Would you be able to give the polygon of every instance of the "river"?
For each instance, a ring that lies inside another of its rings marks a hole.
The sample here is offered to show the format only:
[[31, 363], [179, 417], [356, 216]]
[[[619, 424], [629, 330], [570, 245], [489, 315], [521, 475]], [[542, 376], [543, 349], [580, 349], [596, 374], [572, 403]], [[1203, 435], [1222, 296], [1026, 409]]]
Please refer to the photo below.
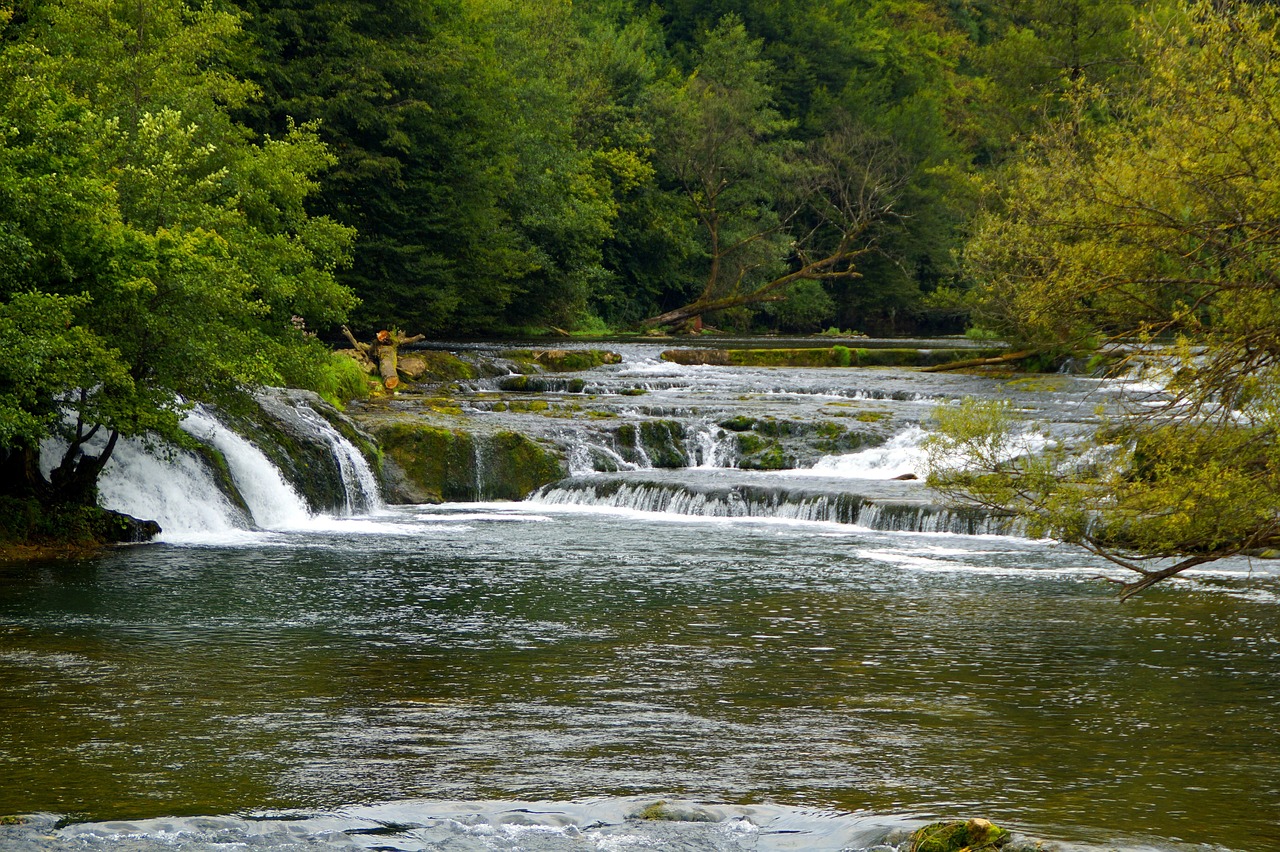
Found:
[[[390, 850], [491, 849], [889, 850], [926, 819], [982, 816], [1065, 850], [1280, 850], [1280, 574], [1266, 562], [1229, 561], [1120, 605], [1098, 574], [1116, 574], [1077, 550], [1015, 536], [878, 529], [863, 524], [728, 512], [678, 513], [555, 499], [570, 487], [520, 502], [391, 506], [348, 517], [320, 516], [115, 550], [93, 559], [0, 566], [0, 814], [33, 814], [25, 826], [0, 826], [0, 849], [213, 850], [307, 846]], [[666, 375], [650, 393], [709, 394], [734, 407], [763, 392], [813, 405], [839, 400], [829, 370], [774, 371], [763, 391], [759, 371], [664, 369], [643, 350], [600, 376]], [[892, 410], [894, 435], [921, 424], [923, 407], [970, 392], [1011, 393], [1010, 382], [883, 370], [848, 382], [944, 388], [936, 393], [874, 398]], [[617, 473], [640, 480], [785, 484], [807, 481], [798, 474], [706, 468]], [[1027, 409], [1060, 425], [1108, 389], [1071, 377]], [[826, 458], [814, 481], [856, 480], [897, 470], [883, 453]], [[636, 819], [660, 801], [684, 820]]]

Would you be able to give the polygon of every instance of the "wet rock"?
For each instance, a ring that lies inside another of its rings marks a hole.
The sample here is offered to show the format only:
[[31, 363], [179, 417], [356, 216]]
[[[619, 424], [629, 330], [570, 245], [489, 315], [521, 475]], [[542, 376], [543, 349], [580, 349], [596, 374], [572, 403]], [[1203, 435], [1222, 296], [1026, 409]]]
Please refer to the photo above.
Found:
[[373, 426], [384, 452], [384, 482], [388, 502], [427, 503], [485, 500], [520, 500], [538, 488], [564, 476], [559, 458], [523, 434], [510, 431], [478, 433], [411, 420], [402, 420]]
[[104, 540], [113, 543], [140, 543], [152, 541], [161, 531], [161, 527], [156, 521], [139, 519], [126, 514], [112, 511], [104, 511], [99, 528]]
[[622, 357], [617, 353], [604, 350], [576, 350], [552, 349], [550, 350], [510, 350], [502, 353], [503, 357], [516, 361], [531, 363], [551, 372], [575, 372], [592, 369], [607, 364], [621, 363]]
[[911, 838], [910, 852], [984, 852], [999, 849], [1010, 841], [1010, 833], [985, 819], [974, 818], [967, 821], [955, 821], [930, 824], [916, 831]]
[[[277, 466], [313, 510], [330, 511], [343, 509], [347, 498], [347, 488], [343, 471], [332, 444], [333, 430], [344, 438], [376, 469], [379, 459], [374, 440], [345, 415], [314, 393], [295, 389], [265, 388], [255, 396], [256, 406], [239, 408], [221, 414], [236, 431], [245, 436]], [[215, 451], [207, 450], [203, 453], [212, 462], [215, 472], [226, 465], [211, 458]], [[241, 498], [231, 489], [234, 502]]]
[[719, 822], [721, 817], [703, 807], [687, 803], [674, 803], [661, 800], [648, 805], [634, 814], [629, 818], [642, 820], [680, 822]]

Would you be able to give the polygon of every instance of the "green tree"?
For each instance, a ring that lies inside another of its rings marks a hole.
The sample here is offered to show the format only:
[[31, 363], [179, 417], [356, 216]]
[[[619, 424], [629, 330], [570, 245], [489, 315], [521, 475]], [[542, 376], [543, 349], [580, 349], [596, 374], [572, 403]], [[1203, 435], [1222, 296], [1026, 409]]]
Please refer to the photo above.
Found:
[[1133, 59], [1133, 21], [1143, 7], [1151, 4], [1144, 0], [988, 0], [966, 5], [967, 19], [977, 38], [966, 56], [975, 74], [969, 91], [970, 103], [965, 132], [979, 162], [1001, 162], [1048, 119], [1054, 118], [1068, 105], [1070, 93], [1083, 85], [1112, 85], [1137, 66]]
[[790, 287], [803, 280], [827, 281], [857, 277], [854, 261], [873, 250], [868, 238], [874, 225], [890, 218], [901, 188], [895, 148], [846, 120], [807, 147], [789, 137], [796, 124], [783, 118], [774, 107], [769, 64], [760, 57], [760, 42], [750, 38], [740, 20], [728, 16], [707, 36], [697, 69], [687, 77], [672, 80], [655, 94], [656, 160], [660, 172], [678, 191], [702, 238], [701, 282], [682, 305], [645, 320], [648, 325], [673, 325], [717, 311], [784, 300]]
[[654, 69], [646, 67], [645, 20], [622, 22], [618, 9], [582, 10], [561, 2], [516, 3], [504, 0], [403, 0], [388, 3], [342, 0], [321, 4], [299, 0], [239, 0], [259, 49], [248, 70], [267, 94], [247, 115], [263, 132], [280, 133], [291, 118], [320, 121], [319, 132], [340, 160], [324, 178], [313, 208], [361, 231], [350, 271], [342, 277], [364, 301], [356, 319], [366, 325], [396, 325], [432, 333], [473, 333], [541, 323], [571, 325], [592, 311], [593, 300], [611, 283], [602, 257], [624, 195], [649, 181], [648, 136], [635, 115], [640, 90]]
[[[25, 337], [35, 344], [45, 387], [33, 394], [26, 378], [29, 367], [7, 366], [0, 376], [0, 396], [21, 427], [3, 432], [4, 464], [18, 475], [4, 480], [4, 491], [53, 503], [93, 502], [97, 478], [120, 437], [156, 433], [177, 438], [183, 407], [194, 401], [226, 399], [260, 383], [280, 383], [322, 350], [298, 325], [334, 323], [353, 303], [332, 273], [348, 252], [352, 233], [332, 222], [306, 215], [304, 203], [331, 158], [309, 128], [292, 127], [280, 137], [254, 141], [229, 115], [253, 90], [217, 68], [238, 31], [235, 17], [206, 6], [192, 8], [181, 2], [120, 3], [109, 0], [65, 0], [42, 5], [0, 51], [0, 303], [0, 345], [8, 352]], [[39, 437], [59, 434], [69, 446], [46, 479], [39, 470]], [[79, 364], [69, 353], [78, 346], [84, 353]]]
[[1000, 448], [1012, 432], [1007, 413], [977, 407], [943, 418], [940, 457], [965, 456], [967, 464], [939, 464], [933, 482], [986, 505], [1026, 517], [1036, 528], [1099, 553], [1141, 576], [1122, 588], [1127, 596], [1200, 563], [1280, 543], [1280, 279], [1274, 259], [1280, 255], [1280, 121], [1280, 45], [1270, 13], [1254, 7], [1202, 3], [1160, 10], [1143, 18], [1137, 34], [1144, 75], [1124, 92], [1082, 88], [1069, 118], [1037, 140], [1011, 176], [1002, 208], [983, 219], [968, 253], [976, 275], [987, 283], [984, 307], [993, 322], [1041, 349], [1080, 350], [1110, 339], [1139, 345], [1138, 357], [1167, 382], [1168, 402], [1160, 407], [1143, 406], [1107, 422], [1079, 452], [1062, 446], [1036, 457], [1019, 457]]

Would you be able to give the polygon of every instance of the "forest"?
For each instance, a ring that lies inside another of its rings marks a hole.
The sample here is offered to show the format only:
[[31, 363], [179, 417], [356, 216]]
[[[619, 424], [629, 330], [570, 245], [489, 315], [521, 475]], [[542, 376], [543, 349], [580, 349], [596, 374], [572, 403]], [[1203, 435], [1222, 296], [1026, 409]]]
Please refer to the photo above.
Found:
[[[1196, 410], [1225, 399], [1272, 400], [1280, 311], [1275, 257], [1280, 240], [1280, 53], [1271, 3], [1175, 0], [576, 0], [17, 0], [0, 9], [0, 472], [5, 492], [44, 503], [91, 503], [96, 478], [119, 437], [156, 435], [182, 441], [178, 423], [190, 402], [226, 402], [261, 384], [312, 388], [337, 401], [361, 392], [363, 377], [324, 345], [346, 321], [360, 334], [390, 327], [433, 337], [662, 332], [937, 334], [1001, 337], [1052, 362], [1124, 338], [1195, 346], [1198, 360], [1174, 388]], [[1216, 432], [1150, 436], [1147, 452], [1233, 454]], [[50, 471], [40, 471], [39, 442], [56, 431], [69, 446]], [[1266, 453], [1273, 442], [1233, 430], [1229, 438]], [[1241, 520], [1251, 536], [1270, 514]]]
[[[31, 147], [37, 126], [22, 110], [86, 110], [135, 145], [147, 116], [157, 145], [292, 146], [289, 168], [311, 183], [286, 198], [270, 197], [271, 178], [258, 182], [259, 206], [293, 206], [311, 222], [354, 237], [341, 264], [317, 257], [317, 265], [356, 298], [352, 321], [366, 327], [395, 325], [439, 337], [550, 328], [598, 332], [693, 319], [730, 331], [812, 332], [830, 327], [882, 334], [964, 330], [953, 292], [970, 284], [958, 261], [969, 224], [982, 204], [982, 177], [996, 175], [1036, 130], [1062, 112], [1068, 93], [1093, 83], [1114, 85], [1134, 66], [1134, 21], [1147, 4], [1114, 0], [1007, 2], [999, 0], [892, 0], [771, 2], [418, 0], [307, 2], [107, 2], [18, 3], [5, 30], [6, 112], [23, 133], [4, 141], [9, 149]], [[47, 86], [39, 93], [14, 89], [36, 61]], [[118, 167], [122, 151], [83, 153], [105, 171]], [[188, 180], [224, 167], [216, 159], [183, 165]], [[32, 251], [76, 263], [57, 247], [33, 241]], [[322, 326], [333, 318], [296, 304], [297, 313]]]

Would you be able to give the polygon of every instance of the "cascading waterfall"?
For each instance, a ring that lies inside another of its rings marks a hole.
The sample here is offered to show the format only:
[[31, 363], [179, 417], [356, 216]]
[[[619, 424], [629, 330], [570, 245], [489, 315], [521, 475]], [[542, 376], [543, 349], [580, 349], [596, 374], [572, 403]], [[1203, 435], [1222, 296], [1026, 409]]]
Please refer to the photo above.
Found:
[[[211, 411], [198, 406], [187, 414], [181, 425], [188, 434], [221, 456], [235, 492], [234, 498], [225, 494], [208, 462], [195, 453], [172, 447], [159, 447], [136, 440], [120, 441], [98, 484], [102, 506], [140, 518], [156, 520], [162, 527], [161, 539], [173, 542], [215, 542], [257, 530], [275, 531], [313, 529], [325, 516], [312, 508], [281, 471], [257, 445], [224, 425]], [[297, 402], [288, 407], [298, 422], [307, 424], [309, 434], [329, 450], [342, 478], [345, 499], [339, 513], [348, 516], [379, 509], [382, 503], [375, 475], [360, 452], [315, 411]]]
[[912, 426], [890, 438], [883, 446], [842, 455], [825, 457], [817, 462], [811, 470], [796, 471], [803, 474], [817, 473], [828, 476], [856, 479], [893, 479], [905, 476], [924, 477], [926, 454], [922, 444], [928, 432], [918, 426]]
[[326, 420], [307, 405], [294, 405], [293, 409], [303, 421], [312, 427], [314, 436], [327, 443], [340, 471], [344, 489], [343, 514], [349, 516], [375, 511], [383, 507], [380, 491], [376, 477], [367, 461], [354, 444], [339, 432]]
[[979, 509], [942, 506], [926, 499], [918, 485], [898, 496], [873, 489], [869, 495], [817, 486], [740, 483], [698, 483], [652, 479], [623, 479], [601, 476], [587, 476], [568, 479], [539, 490], [529, 500], [547, 505], [604, 507], [631, 511], [714, 518], [755, 518], [845, 524], [881, 531], [1011, 535], [1021, 534], [1021, 530], [1005, 517], [994, 517]]
[[194, 437], [218, 450], [226, 461], [237, 490], [250, 510], [255, 525], [263, 529], [276, 530], [305, 526], [311, 519], [312, 513], [305, 501], [259, 448], [244, 438], [227, 428], [207, 411], [197, 408], [188, 414], [183, 423], [183, 428]]
[[99, 502], [105, 508], [160, 523], [164, 540], [180, 542], [193, 539], [224, 538], [248, 528], [253, 521], [221, 491], [204, 460], [187, 450], [171, 449], [166, 452], [147, 447], [135, 438], [119, 442], [99, 481]]
[[704, 421], [689, 429], [686, 447], [688, 457], [696, 462], [694, 466], [701, 468], [732, 468], [737, 460], [737, 443], [735, 437], [715, 423]]
[[[611, 436], [599, 436], [581, 429], [559, 431], [558, 436], [566, 448], [566, 459], [569, 475], [582, 475], [600, 471], [638, 470], [638, 465], [628, 461], [612, 446], [607, 445], [604, 439]], [[599, 440], [592, 440], [598, 436]]]
[[278, 422], [287, 426], [310, 443], [325, 447], [336, 466], [341, 478], [343, 506], [335, 508], [343, 515], [348, 516], [370, 512], [382, 508], [382, 501], [376, 477], [360, 451], [327, 420], [311, 407], [312, 394], [284, 389], [274, 389], [258, 394], [257, 399], [260, 406]]

